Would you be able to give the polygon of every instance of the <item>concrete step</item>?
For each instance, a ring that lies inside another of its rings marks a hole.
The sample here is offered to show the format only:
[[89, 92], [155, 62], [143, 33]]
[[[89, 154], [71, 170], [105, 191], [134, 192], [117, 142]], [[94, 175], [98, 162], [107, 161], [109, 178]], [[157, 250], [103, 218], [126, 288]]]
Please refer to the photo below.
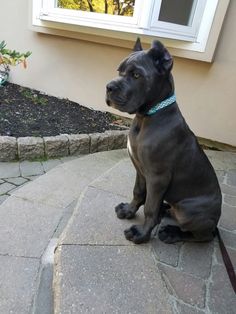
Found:
[[51, 295], [49, 291], [42, 292], [37, 289], [46, 285], [41, 283], [43, 278], [50, 279], [50, 275], [44, 275], [50, 268], [53, 261], [54, 250], [60, 233], [64, 228], [70, 215], [74, 208], [74, 202], [78, 199], [85, 188], [98, 177], [112, 167], [122, 159], [127, 157], [126, 150], [120, 150], [101, 153], [94, 155], [85, 156], [57, 166], [44, 175], [18, 189], [0, 205], [0, 281], [2, 287], [0, 297], [0, 313], [16, 313], [20, 314], [31, 313], [49, 313], [48, 311], [52, 306], [52, 300], [47, 300], [48, 304], [40, 302], [45, 299], [45, 294]]

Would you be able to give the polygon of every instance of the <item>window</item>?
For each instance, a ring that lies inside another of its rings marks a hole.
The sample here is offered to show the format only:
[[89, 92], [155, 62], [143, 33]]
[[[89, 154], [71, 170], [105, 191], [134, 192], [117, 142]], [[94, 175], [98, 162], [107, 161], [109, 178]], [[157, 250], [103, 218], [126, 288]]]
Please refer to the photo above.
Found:
[[74, 0], [58, 0], [56, 4], [57, 7], [67, 9], [71, 9], [83, 11], [92, 12], [102, 13], [115, 15], [128, 16], [133, 16], [135, 3], [135, 0], [101, 0], [96, 1], [90, 0], [80, 0], [82, 1]]
[[[214, 36], [218, 38], [221, 26], [229, 1], [230, 0], [123, 0], [33, 0], [33, 25], [53, 28], [111, 37], [119, 38], [127, 40], [133, 40], [137, 35], [141, 36], [143, 42], [149, 42], [155, 37], [164, 38], [168, 40], [169, 46], [174, 48], [200, 52], [205, 52], [208, 39], [217, 11], [220, 17], [217, 22], [218, 23], [217, 32]], [[214, 52], [213, 48], [212, 57]]]
[[[196, 41], [203, 14], [206, 7], [207, 1], [205, 0], [180, 0], [176, 1], [170, 0], [165, 0], [160, 2], [161, 3], [156, 2], [154, 8], [151, 21], [151, 29], [157, 32], [160, 28], [165, 35], [165, 36], [171, 38], [193, 41]], [[211, 9], [214, 14], [215, 8], [216, 10], [217, 1], [211, 0], [211, 2], [215, 4]]]

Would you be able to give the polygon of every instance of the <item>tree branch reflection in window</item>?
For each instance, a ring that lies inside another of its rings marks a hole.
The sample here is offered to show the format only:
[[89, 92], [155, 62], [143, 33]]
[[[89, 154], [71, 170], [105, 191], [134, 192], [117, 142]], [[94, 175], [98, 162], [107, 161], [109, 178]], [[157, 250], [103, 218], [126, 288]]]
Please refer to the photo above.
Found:
[[57, 8], [70, 9], [83, 11], [90, 12], [103, 13], [107, 14], [125, 16], [133, 16], [135, 1], [136, 0], [58, 0], [57, 3]]

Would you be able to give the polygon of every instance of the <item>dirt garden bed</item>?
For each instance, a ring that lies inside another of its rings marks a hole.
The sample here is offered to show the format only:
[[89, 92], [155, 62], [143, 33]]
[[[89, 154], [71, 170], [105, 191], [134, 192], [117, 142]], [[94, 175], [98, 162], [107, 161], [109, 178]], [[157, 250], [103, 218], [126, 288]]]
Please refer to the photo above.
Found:
[[8, 83], [4, 86], [0, 87], [0, 136], [12, 136], [16, 137], [35, 136], [53, 136], [61, 134], [82, 134], [99, 132], [100, 133], [109, 130], [123, 130], [129, 123], [128, 119], [124, 119], [106, 112], [97, 111], [82, 106], [67, 99], [61, 99], [47, 95], [38, 91], [23, 87], [15, 84]]

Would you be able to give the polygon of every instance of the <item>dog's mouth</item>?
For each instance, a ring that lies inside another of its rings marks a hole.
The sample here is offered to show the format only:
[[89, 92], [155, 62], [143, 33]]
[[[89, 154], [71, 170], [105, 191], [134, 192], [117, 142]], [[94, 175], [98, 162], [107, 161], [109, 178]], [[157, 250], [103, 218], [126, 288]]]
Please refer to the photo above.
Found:
[[119, 95], [115, 95], [110, 93], [107, 93], [106, 96], [106, 101], [107, 105], [119, 110], [122, 110], [122, 108], [125, 108], [128, 101], [123, 97]]
[[106, 89], [106, 101], [107, 105], [115, 108], [121, 111], [125, 111], [125, 107], [128, 105], [130, 96], [129, 98], [128, 95], [130, 94], [127, 92], [127, 88], [125, 89], [126, 86], [124, 86], [125, 84], [121, 78], [120, 78], [113, 80], [107, 84]]
[[134, 109], [129, 108], [129, 107], [122, 103], [122, 104], [115, 102], [112, 101], [108, 99], [106, 99], [106, 101], [107, 105], [113, 108], [122, 112], [125, 112], [129, 114], [133, 114], [136, 113], [136, 110]]
[[130, 114], [134, 114], [136, 112], [137, 106], [137, 100], [134, 93], [125, 85], [120, 81], [117, 83], [116, 81], [112, 81], [106, 85], [106, 101], [107, 105], [116, 109], [122, 112], [126, 112]]

